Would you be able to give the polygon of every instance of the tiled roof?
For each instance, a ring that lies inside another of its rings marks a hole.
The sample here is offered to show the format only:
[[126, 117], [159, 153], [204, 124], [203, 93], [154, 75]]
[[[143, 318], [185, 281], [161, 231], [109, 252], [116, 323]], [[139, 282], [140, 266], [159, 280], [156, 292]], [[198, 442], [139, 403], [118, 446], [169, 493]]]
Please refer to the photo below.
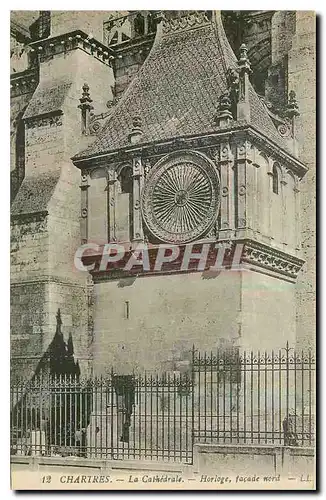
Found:
[[60, 80], [51, 81], [47, 82], [43, 82], [38, 86], [29, 103], [24, 114], [24, 120], [33, 117], [58, 111], [62, 111], [63, 104], [68, 91], [71, 86], [71, 82], [67, 82]]
[[25, 177], [21, 186], [15, 198], [11, 207], [11, 215], [16, 216], [24, 214], [37, 213], [35, 212], [45, 211], [48, 209], [48, 205], [54, 192], [60, 176], [60, 169], [58, 169], [54, 172], [43, 172], [43, 173], [33, 177]]
[[[131, 131], [133, 116], [141, 115], [143, 136], [140, 143], [154, 142], [181, 136], [201, 134], [217, 130], [214, 120], [219, 98], [227, 89], [226, 71], [231, 67], [237, 68], [237, 60], [226, 38], [220, 17], [191, 29], [176, 30], [172, 33], [164, 33], [161, 23], [152, 49], [148, 57], [121, 99], [112, 111], [111, 115], [96, 139], [87, 149], [72, 159], [87, 158], [129, 147], [128, 135]], [[287, 148], [278, 134], [267, 112], [252, 87], [250, 87], [251, 121], [253, 126], [284, 149]]]

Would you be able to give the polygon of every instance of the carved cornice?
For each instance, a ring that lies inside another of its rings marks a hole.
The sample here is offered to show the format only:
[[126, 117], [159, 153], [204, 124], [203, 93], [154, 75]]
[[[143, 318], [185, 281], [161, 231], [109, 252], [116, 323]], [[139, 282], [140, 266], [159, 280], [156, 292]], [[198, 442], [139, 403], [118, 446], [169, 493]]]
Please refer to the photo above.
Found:
[[219, 130], [218, 132], [214, 131], [203, 136], [180, 137], [155, 143], [143, 143], [139, 145], [132, 146], [109, 153], [89, 158], [72, 158], [75, 165], [79, 168], [85, 168], [92, 169], [101, 165], [106, 165], [112, 162], [128, 160], [141, 152], [142, 156], [156, 158], [174, 151], [179, 151], [183, 149], [192, 149], [202, 151], [207, 150], [220, 144], [221, 141], [232, 141], [236, 143], [239, 141], [243, 142], [244, 138], [250, 138], [253, 144], [255, 144], [276, 160], [284, 164], [290, 169], [300, 178], [304, 176], [308, 169], [303, 163], [289, 153], [281, 149], [270, 140], [263, 135], [258, 130], [244, 122], [239, 121], [231, 124]]
[[[130, 256], [130, 251], [126, 250], [126, 254], [122, 258], [120, 265], [115, 264], [105, 271], [100, 271], [99, 266], [102, 256], [101, 251], [90, 256], [86, 256], [82, 258], [84, 265], [95, 264], [94, 268], [91, 272], [95, 283], [102, 281], [116, 280], [125, 277], [148, 277], [156, 275], [188, 273], [210, 271], [212, 266], [216, 265], [217, 252], [222, 246], [225, 250], [223, 261], [224, 271], [237, 272], [246, 272], [253, 271], [268, 275], [288, 282], [295, 283], [298, 274], [305, 260], [298, 257], [275, 248], [251, 239], [224, 239], [216, 240], [214, 237], [206, 241], [193, 241], [191, 245], [199, 251], [203, 243], [209, 243], [209, 249], [206, 262], [205, 269], [198, 270], [197, 263], [190, 264], [186, 270], [182, 269], [182, 264], [185, 246], [181, 244], [178, 245], [180, 252], [180, 256], [163, 270], [156, 271], [154, 266], [159, 246], [155, 245], [147, 246], [148, 250], [150, 266], [150, 270], [143, 270], [141, 266], [137, 266], [127, 271], [124, 267]], [[239, 259], [234, 265], [233, 259], [236, 251], [238, 252], [239, 245], [243, 245]]]
[[13, 98], [25, 94], [34, 92], [38, 84], [38, 71], [33, 70], [29, 70], [19, 73], [13, 73], [10, 77], [10, 82], [11, 98]]
[[30, 44], [30, 48], [31, 52], [38, 52], [41, 61], [59, 54], [64, 53], [79, 48], [91, 55], [105, 64], [110, 65], [109, 60], [113, 58], [113, 50], [94, 39], [89, 37], [86, 33], [80, 30], [75, 31], [50, 38], [39, 40]]
[[261, 268], [274, 274], [283, 276], [288, 278], [294, 282], [304, 262], [304, 260], [298, 257], [281, 251], [275, 248], [268, 246], [256, 241], [244, 241], [244, 251], [241, 259], [241, 263], [245, 263], [254, 266], [254, 268]]
[[283, 150], [278, 147], [270, 140], [261, 134], [259, 130], [253, 127], [249, 127], [248, 130], [249, 136], [252, 137], [256, 144], [260, 146], [262, 150], [274, 157], [278, 161], [285, 163], [288, 167], [295, 174], [301, 179], [306, 173], [308, 169], [300, 160]]
[[12, 279], [10, 283], [10, 287], [34, 286], [40, 284], [48, 285], [53, 283], [65, 286], [73, 287], [74, 288], [84, 290], [86, 289], [86, 283], [79, 283], [75, 280], [67, 277], [66, 278], [60, 277], [53, 275], [41, 275], [36, 277], [24, 279]]
[[114, 65], [118, 61], [130, 56], [134, 56], [139, 55], [142, 57], [142, 60], [145, 60], [153, 44], [155, 36], [155, 33], [145, 35], [139, 39], [135, 39], [127, 40], [115, 45], [109, 45], [112, 52], [112, 57], [110, 57], [110, 61], [112, 58], [112, 62]]

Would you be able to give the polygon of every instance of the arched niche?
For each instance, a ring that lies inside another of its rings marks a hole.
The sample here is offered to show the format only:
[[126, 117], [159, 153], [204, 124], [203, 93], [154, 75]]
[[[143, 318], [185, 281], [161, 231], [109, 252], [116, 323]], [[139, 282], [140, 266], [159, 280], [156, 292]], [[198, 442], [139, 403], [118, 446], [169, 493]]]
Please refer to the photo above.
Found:
[[297, 202], [296, 198], [298, 194], [296, 187], [296, 179], [293, 173], [289, 170], [287, 170], [284, 176], [284, 186], [285, 208], [285, 217], [284, 226], [287, 244], [293, 249], [295, 249], [297, 245], [297, 238], [298, 222], [299, 214], [297, 210]]
[[117, 183], [116, 181], [115, 204], [115, 236], [117, 241], [123, 242], [127, 242], [131, 241], [132, 235], [133, 205], [133, 185], [132, 166], [128, 164], [122, 166], [117, 170], [116, 175]]
[[90, 178], [91, 180], [98, 179], [107, 178], [107, 168], [103, 167], [98, 167], [90, 172]]
[[255, 184], [254, 208], [255, 216], [255, 224], [254, 229], [258, 230], [262, 236], [267, 237], [269, 236], [269, 209], [270, 199], [269, 184], [270, 182], [268, 174], [269, 168], [269, 162], [267, 157], [264, 152], [256, 150], [255, 153], [255, 160], [254, 167], [256, 181]]
[[100, 167], [91, 171], [89, 177], [88, 202], [88, 240], [100, 244], [106, 243], [108, 239], [108, 205], [107, 182], [107, 169], [104, 167]]
[[271, 235], [275, 240], [276, 242], [281, 244], [285, 242], [284, 237], [284, 185], [281, 184], [282, 176], [282, 168], [278, 161], [273, 161], [271, 168], [271, 181], [270, 190], [271, 202], [270, 206], [271, 212]]
[[277, 163], [279, 162], [274, 162], [272, 169], [272, 190], [274, 194], [278, 195], [280, 192], [280, 186], [281, 170], [280, 165]]

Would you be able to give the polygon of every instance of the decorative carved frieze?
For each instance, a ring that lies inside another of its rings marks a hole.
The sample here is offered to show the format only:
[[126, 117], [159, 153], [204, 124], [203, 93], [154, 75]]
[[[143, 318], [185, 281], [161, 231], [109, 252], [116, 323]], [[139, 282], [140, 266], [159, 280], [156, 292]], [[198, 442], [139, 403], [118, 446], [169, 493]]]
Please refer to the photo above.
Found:
[[55, 127], [62, 126], [62, 113], [58, 114], [55, 114], [43, 115], [25, 119], [26, 127], [28, 129], [32, 128], [49, 127]]
[[[39, 212], [16, 214], [11, 214], [11, 224], [13, 225], [17, 225], [30, 223], [39, 222], [46, 222], [46, 218], [48, 215], [48, 211], [39, 211]], [[45, 229], [45, 224], [44, 227]]]
[[12, 98], [25, 94], [32, 93], [34, 92], [38, 84], [38, 73], [35, 71], [28, 71], [20, 73], [15, 73], [11, 75], [10, 85], [11, 97]]
[[170, 11], [165, 12], [163, 11], [161, 15], [162, 19], [163, 34], [168, 35], [180, 31], [188, 30], [207, 25], [211, 22], [210, 19], [211, 13], [207, 11], [183, 11], [182, 15], [179, 14], [180, 11], [175, 11], [175, 15]]
[[251, 142], [247, 140], [243, 137], [242, 140], [238, 140], [236, 143], [237, 161], [240, 161], [247, 162], [251, 163], [253, 159], [253, 153], [252, 146]]
[[294, 256], [287, 254], [276, 249], [259, 243], [250, 241], [245, 243], [244, 250], [241, 261], [242, 262], [254, 265], [256, 267], [260, 267], [288, 277], [294, 280], [297, 276], [304, 262], [304, 260]]
[[[205, 269], [208, 270], [217, 264], [218, 253], [222, 257], [220, 263], [227, 271], [232, 265], [232, 271], [247, 272], [251, 269], [289, 282], [295, 282], [297, 276], [304, 262], [302, 259], [250, 239], [238, 240], [223, 238], [216, 242], [212, 242], [208, 244], [207, 258], [205, 264]], [[145, 270], [139, 267], [135, 270], [125, 270], [125, 264], [131, 255], [127, 252], [121, 260], [120, 265], [111, 267], [105, 271], [100, 271], [99, 266], [102, 255], [100, 250], [98, 255], [83, 258], [85, 265], [91, 264], [95, 264], [95, 268], [91, 272], [95, 282], [118, 279], [118, 278], [135, 275], [139, 276], [152, 275], [156, 272], [153, 266], [160, 246], [151, 246], [147, 248], [150, 259], [150, 269]], [[183, 271], [182, 266], [184, 252], [187, 245], [179, 243], [180, 255], [175, 261], [171, 267], [164, 272], [177, 273]], [[204, 271], [198, 267], [198, 261], [194, 265], [190, 265], [188, 271], [193, 272]], [[203, 249], [202, 245], [207, 243], [196, 241], [193, 246], [198, 250]]]
[[149, 174], [152, 167], [151, 160], [148, 158], [144, 160], [144, 174], [145, 178], [146, 178], [148, 174]]

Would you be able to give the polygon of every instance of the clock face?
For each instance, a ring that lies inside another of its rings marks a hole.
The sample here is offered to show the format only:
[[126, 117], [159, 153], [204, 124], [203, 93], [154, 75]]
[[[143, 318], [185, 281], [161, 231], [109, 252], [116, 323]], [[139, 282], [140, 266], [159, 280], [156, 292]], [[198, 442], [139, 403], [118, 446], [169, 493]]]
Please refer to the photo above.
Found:
[[149, 230], [158, 240], [171, 243], [185, 243], [196, 240], [202, 236], [209, 230], [216, 220], [219, 208], [219, 179], [218, 174], [213, 163], [201, 154], [193, 152], [180, 152], [164, 158], [154, 166], [146, 180], [142, 200], [142, 210], [144, 220]]

